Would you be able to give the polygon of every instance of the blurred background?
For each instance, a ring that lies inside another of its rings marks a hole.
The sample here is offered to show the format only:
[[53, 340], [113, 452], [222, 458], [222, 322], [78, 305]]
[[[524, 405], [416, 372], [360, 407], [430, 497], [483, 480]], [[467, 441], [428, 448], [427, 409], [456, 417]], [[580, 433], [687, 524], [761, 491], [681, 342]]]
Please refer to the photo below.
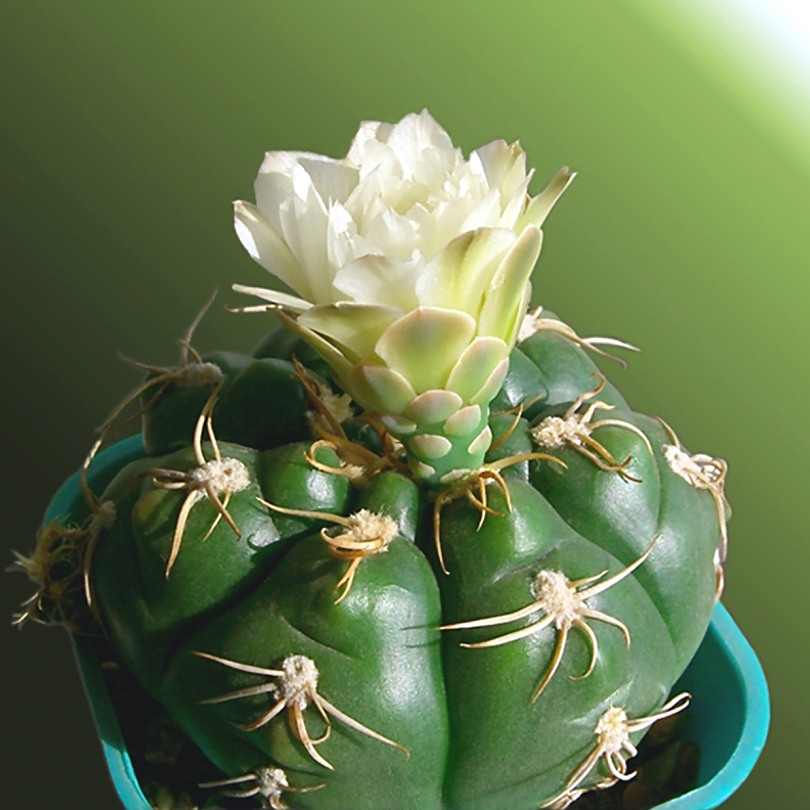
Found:
[[[265, 284], [269, 278], [243, 251], [231, 229], [231, 200], [252, 197], [252, 183], [265, 149], [297, 149], [343, 157], [360, 119], [394, 120], [426, 106], [466, 152], [496, 138], [519, 139], [536, 171], [533, 194], [565, 163], [580, 174], [547, 223], [544, 251], [534, 277], [535, 300], [556, 311], [581, 334], [613, 335], [643, 347], [627, 371], [608, 370], [635, 408], [664, 416], [689, 448], [729, 460], [728, 495], [734, 506], [725, 603], [764, 662], [774, 702], [770, 742], [749, 781], [725, 808], [809, 808], [803, 754], [810, 725], [808, 609], [801, 595], [810, 560], [806, 508], [810, 438], [808, 414], [810, 153], [810, 22], [803, 3], [786, 0], [449, 0], [369, 1], [285, 0], [27, 0], [0, 4], [0, 219], [2, 250], [0, 341], [5, 372], [0, 404], [3, 561], [11, 563], [11, 548], [28, 551], [50, 494], [81, 463], [96, 426], [139, 375], [116, 358], [116, 351], [155, 365], [176, 363], [178, 337], [217, 283], [224, 291], [196, 334], [196, 348], [249, 350], [270, 325], [266, 316], [229, 315], [220, 304], [241, 304], [230, 283]], [[2, 781], [3, 806], [92, 810], [117, 807], [64, 631], [31, 626], [22, 633], [2, 628]], [[23, 577], [2, 577], [2, 615], [9, 616], [31, 589]]]

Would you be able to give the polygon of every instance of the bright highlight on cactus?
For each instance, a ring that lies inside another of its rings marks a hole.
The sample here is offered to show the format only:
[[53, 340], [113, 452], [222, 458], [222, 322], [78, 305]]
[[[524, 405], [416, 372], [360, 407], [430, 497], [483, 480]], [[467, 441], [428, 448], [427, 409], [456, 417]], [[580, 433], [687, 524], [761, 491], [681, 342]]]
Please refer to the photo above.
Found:
[[[268, 152], [255, 183], [256, 203], [236, 203], [235, 230], [251, 256], [290, 290], [235, 286], [261, 301], [238, 311], [275, 313], [286, 328], [269, 333], [252, 355], [229, 351], [200, 354], [190, 344], [211, 297], [183, 336], [176, 369], [134, 363], [147, 377], [107, 418], [80, 471], [60, 495], [64, 514], [41, 530], [34, 554], [16, 560], [38, 587], [15, 621], [61, 622], [72, 631], [90, 634], [103, 659], [129, 671], [143, 688], [142, 705], [161, 708], [216, 769], [188, 779], [182, 790], [202, 806], [216, 788], [254, 807], [307, 810], [562, 810], [586, 792], [626, 782], [639, 737], [654, 722], [685, 709], [688, 695], [665, 700], [701, 642], [722, 583], [727, 544], [726, 462], [686, 451], [665, 422], [635, 412], [588, 356], [636, 347], [612, 338], [585, 338], [542, 307], [526, 311], [546, 218], [574, 175], [565, 168], [534, 198], [521, 146], [496, 140], [465, 157], [426, 111], [392, 124], [365, 122], [343, 160], [298, 152]], [[135, 409], [143, 436], [103, 449]]]

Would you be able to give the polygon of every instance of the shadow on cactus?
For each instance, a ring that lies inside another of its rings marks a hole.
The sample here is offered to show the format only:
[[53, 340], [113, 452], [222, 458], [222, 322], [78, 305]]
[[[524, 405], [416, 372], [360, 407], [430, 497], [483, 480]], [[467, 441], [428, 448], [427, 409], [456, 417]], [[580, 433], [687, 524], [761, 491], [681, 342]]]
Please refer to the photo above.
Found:
[[[129, 672], [221, 773], [188, 787], [214, 806], [227, 800], [315, 810], [557, 810], [635, 776], [629, 762], [650, 725], [685, 710], [690, 696], [669, 694], [700, 644], [720, 590], [727, 543], [724, 461], [686, 452], [667, 424], [634, 411], [588, 356], [636, 347], [611, 338], [583, 338], [551, 312], [527, 310], [546, 217], [574, 176], [566, 167], [534, 198], [522, 148], [497, 140], [464, 157], [426, 111], [392, 124], [365, 122], [343, 160], [296, 152], [268, 152], [255, 183], [256, 203], [235, 203], [236, 232], [251, 256], [289, 289], [235, 286], [260, 300], [237, 311], [275, 313], [286, 329], [272, 331], [253, 355], [224, 351], [201, 356], [190, 343], [208, 303], [182, 339], [177, 369], [136, 364], [148, 377], [111, 415], [83, 466], [83, 493], [59, 524], [43, 528], [35, 554], [16, 563], [39, 587], [17, 620], [53, 621], [104, 638]], [[135, 408], [145, 446], [99, 477], [92, 459]]]

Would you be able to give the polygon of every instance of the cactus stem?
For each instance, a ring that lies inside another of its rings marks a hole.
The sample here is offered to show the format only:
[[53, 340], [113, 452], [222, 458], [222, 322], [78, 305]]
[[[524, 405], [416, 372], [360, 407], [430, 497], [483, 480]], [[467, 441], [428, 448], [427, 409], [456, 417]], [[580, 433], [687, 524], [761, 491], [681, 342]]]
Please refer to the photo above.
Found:
[[228, 787], [253, 782], [252, 786], [242, 790], [230, 790], [222, 791], [223, 795], [234, 798], [249, 798], [261, 795], [264, 806], [276, 810], [289, 810], [289, 806], [282, 801], [282, 793], [309, 793], [326, 787], [326, 783], [303, 787], [294, 787], [290, 786], [286, 773], [280, 768], [270, 766], [257, 768], [255, 772], [232, 778], [199, 784], [198, 787], [205, 789]]
[[[331, 771], [335, 768], [317, 752], [316, 746], [326, 741], [331, 733], [331, 717], [368, 737], [401, 750], [410, 758], [408, 749], [376, 732], [340, 711], [317, 691], [319, 672], [313, 660], [303, 655], [290, 655], [283, 659], [281, 670], [269, 669], [243, 664], [200, 651], [193, 651], [194, 655], [213, 661], [227, 667], [247, 673], [268, 676], [273, 681], [205, 700], [200, 704], [214, 704], [270, 692], [279, 698], [270, 710], [251, 723], [237, 726], [246, 731], [253, 731], [267, 724], [286, 708], [291, 730], [314, 760]], [[326, 725], [326, 730], [320, 738], [314, 739], [309, 735], [303, 712], [311, 702], [315, 706]]]
[[[597, 721], [594, 731], [597, 741], [593, 749], [572, 774], [562, 791], [541, 806], [541, 810], [563, 810], [589, 790], [608, 788], [620, 781], [630, 781], [637, 773], [627, 773], [627, 759], [637, 755], [637, 750], [630, 738], [631, 734], [647, 729], [654, 723], [683, 711], [689, 704], [691, 697], [690, 693], [682, 692], [663, 705], [660, 710], [648, 716], [629, 720], [624, 709], [611, 706]], [[579, 787], [596, 767], [601, 759], [609, 774], [591, 788]]]
[[587, 600], [613, 586], [628, 576], [645, 561], [657, 543], [657, 536], [646, 551], [633, 563], [607, 579], [602, 580], [607, 571], [571, 582], [561, 571], [542, 570], [535, 576], [531, 588], [536, 600], [524, 607], [506, 614], [442, 626], [441, 630], [470, 629], [508, 624], [542, 611], [544, 615], [537, 621], [519, 629], [485, 641], [459, 645], [468, 649], [479, 649], [495, 647], [525, 638], [538, 632], [553, 624], [557, 632], [554, 652], [545, 673], [530, 702], [534, 704], [556, 672], [562, 659], [570, 630], [576, 627], [586, 634], [590, 643], [591, 655], [587, 669], [582, 675], [572, 676], [572, 680], [581, 680], [588, 677], [593, 671], [598, 657], [598, 642], [595, 634], [585, 619], [598, 620], [616, 627], [623, 632], [628, 649], [631, 642], [629, 630], [621, 621], [600, 611], [591, 609], [586, 605]]
[[[152, 468], [141, 474], [152, 476], [152, 484], [155, 488], [167, 490], [186, 490], [187, 494], [181, 506], [176, 523], [165, 575], [167, 579], [179, 553], [187, 521], [194, 506], [198, 502], [207, 498], [218, 514], [204, 539], [208, 539], [223, 517], [237, 537], [241, 539], [241, 531], [227, 510], [227, 506], [233, 493], [245, 490], [250, 484], [249, 472], [239, 459], [222, 457], [213, 429], [212, 415], [221, 384], [212, 393], [205, 405], [195, 426], [193, 447], [198, 466], [192, 470], [184, 471], [162, 468]], [[205, 428], [215, 456], [214, 460], [206, 460], [202, 446], [202, 435]]]
[[731, 515], [731, 509], [724, 492], [725, 481], [729, 465], [724, 460], [704, 454], [689, 455], [682, 447], [678, 438], [673, 429], [660, 417], [656, 417], [673, 444], [664, 445], [662, 449], [665, 458], [671, 470], [682, 478], [694, 488], [709, 491], [713, 499], [717, 513], [721, 536], [720, 542], [715, 552], [714, 561], [716, 579], [715, 600], [719, 600], [722, 595], [725, 579], [723, 566], [727, 558], [728, 543], [727, 522]]
[[259, 502], [271, 509], [284, 514], [320, 520], [326, 520], [344, 527], [347, 531], [335, 536], [330, 535], [325, 527], [320, 534], [327, 545], [330, 555], [336, 559], [350, 561], [347, 570], [335, 585], [335, 591], [345, 588], [334, 603], [339, 604], [350, 592], [359, 563], [366, 557], [386, 551], [390, 543], [399, 533], [399, 526], [394, 519], [384, 514], [376, 513], [363, 509], [346, 517], [340, 515], [281, 507], [268, 502], [261, 498], [256, 498]]
[[599, 348], [600, 345], [608, 345], [636, 352], [641, 351], [638, 347], [620, 340], [604, 337], [581, 338], [570, 326], [557, 319], [541, 317], [543, 307], [539, 306], [526, 314], [522, 323], [518, 338], [518, 343], [522, 342], [538, 332], [544, 331], [554, 333], [566, 338], [578, 346], [591, 350], [598, 355], [614, 361], [626, 369], [627, 365], [626, 361]]
[[623, 420], [613, 419], [592, 420], [596, 410], [611, 410], [615, 407], [599, 400], [590, 403], [583, 413], [576, 413], [587, 401], [597, 395], [604, 389], [605, 378], [598, 373], [599, 382], [596, 388], [580, 395], [562, 416], [548, 416], [532, 428], [531, 435], [537, 445], [551, 449], [555, 449], [564, 446], [569, 446], [594, 463], [602, 470], [608, 472], [616, 472], [627, 481], [641, 483], [641, 479], [632, 476], [626, 469], [632, 460], [632, 456], [628, 456], [623, 462], [618, 462], [608, 450], [590, 434], [599, 427], [612, 426], [620, 427], [632, 432], [641, 438], [652, 456], [653, 450], [648, 438], [639, 428]]
[[463, 497], [481, 513], [476, 530], [480, 532], [487, 514], [502, 517], [501, 513], [488, 506], [487, 485], [494, 481], [501, 489], [506, 501], [507, 508], [511, 513], [511, 498], [507, 482], [500, 473], [501, 470], [518, 463], [530, 460], [546, 460], [566, 468], [565, 462], [549, 454], [532, 452], [513, 455], [486, 464], [475, 470], [457, 470], [443, 477], [441, 481], [443, 487], [435, 493], [433, 517], [434, 541], [439, 564], [444, 574], [450, 574], [445, 563], [441, 541], [441, 513], [444, 505]]

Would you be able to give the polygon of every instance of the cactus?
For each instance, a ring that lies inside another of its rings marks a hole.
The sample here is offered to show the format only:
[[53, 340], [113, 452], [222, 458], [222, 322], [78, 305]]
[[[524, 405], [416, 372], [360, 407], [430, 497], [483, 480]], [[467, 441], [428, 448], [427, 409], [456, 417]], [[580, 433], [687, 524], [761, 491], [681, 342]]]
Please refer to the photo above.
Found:
[[[18, 562], [41, 586], [20, 619], [61, 620], [73, 630], [102, 628], [123, 662], [224, 775], [202, 786], [273, 808], [435, 810], [562, 810], [584, 793], [632, 778], [630, 760], [646, 728], [686, 708], [690, 696], [669, 694], [699, 645], [721, 589], [726, 542], [725, 462], [685, 451], [668, 424], [633, 411], [588, 356], [620, 341], [581, 338], [551, 312], [527, 311], [529, 275], [540, 250], [540, 224], [573, 175], [564, 169], [543, 193], [529, 200], [519, 170], [521, 151], [497, 144], [478, 152], [490, 186], [501, 190], [501, 219], [460, 233], [422, 267], [416, 281], [385, 297], [340, 299], [303, 272], [302, 247], [286, 224], [282, 241], [267, 210], [268, 189], [256, 184], [263, 207], [237, 203], [237, 227], [248, 249], [303, 297], [244, 287], [264, 302], [247, 310], [275, 310], [286, 328], [271, 332], [252, 356], [223, 351], [202, 357], [191, 347], [194, 323], [183, 339], [181, 363], [176, 369], [145, 368], [148, 378], [124, 404], [140, 399], [144, 449], [99, 478], [92, 458], [125, 409], [115, 410], [83, 468], [83, 493], [59, 526], [44, 527], [36, 554]], [[334, 282], [342, 291], [376, 283], [381, 257], [369, 253]], [[361, 148], [391, 144], [391, 130], [366, 125], [342, 169], [362, 167]], [[314, 157], [272, 152], [267, 171], [276, 187]], [[424, 113], [407, 125], [432, 126]], [[321, 188], [297, 189], [298, 202]]]

